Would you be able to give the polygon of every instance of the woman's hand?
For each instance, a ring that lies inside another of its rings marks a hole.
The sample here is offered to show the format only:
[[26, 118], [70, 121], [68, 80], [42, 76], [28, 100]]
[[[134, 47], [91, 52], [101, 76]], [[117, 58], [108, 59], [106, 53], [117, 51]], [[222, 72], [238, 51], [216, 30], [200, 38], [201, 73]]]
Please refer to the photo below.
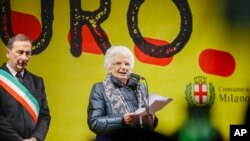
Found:
[[152, 125], [152, 123], [153, 123], [155, 119], [155, 115], [153, 114], [149, 114], [149, 118], [148, 115], [146, 115], [142, 116], [142, 119], [144, 124], [148, 124], [150, 121]]
[[128, 125], [131, 125], [132, 126], [137, 118], [139, 118], [137, 117], [139, 116], [134, 113], [126, 113], [123, 117], [124, 123]]

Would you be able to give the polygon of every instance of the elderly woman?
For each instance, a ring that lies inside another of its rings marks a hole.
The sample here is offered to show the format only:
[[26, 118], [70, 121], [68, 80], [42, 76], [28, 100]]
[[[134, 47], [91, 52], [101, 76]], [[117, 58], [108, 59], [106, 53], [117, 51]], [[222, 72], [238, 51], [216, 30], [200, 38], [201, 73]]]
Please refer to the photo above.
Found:
[[125, 129], [142, 129], [146, 128], [155, 129], [157, 125], [158, 121], [157, 117], [153, 114], [148, 116], [144, 116], [140, 117], [134, 113], [139, 107], [145, 107], [146, 100], [147, 96], [147, 91], [145, 86], [134, 79], [130, 78], [129, 76], [134, 66], [134, 57], [131, 51], [127, 47], [121, 46], [115, 46], [108, 49], [105, 55], [104, 64], [105, 68], [107, 72], [106, 79], [102, 82], [97, 83], [93, 85], [90, 96], [89, 100], [88, 113], [88, 123], [90, 130], [97, 134], [97, 139], [105, 137], [107, 138], [117, 131]]

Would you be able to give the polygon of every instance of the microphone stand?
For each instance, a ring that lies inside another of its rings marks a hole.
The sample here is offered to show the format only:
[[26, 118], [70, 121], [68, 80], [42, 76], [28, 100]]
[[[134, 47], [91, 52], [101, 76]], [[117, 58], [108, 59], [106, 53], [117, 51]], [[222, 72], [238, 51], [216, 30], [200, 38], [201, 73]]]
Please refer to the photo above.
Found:
[[140, 79], [141, 79], [145, 80], [146, 86], [146, 100], [148, 101], [145, 101], [143, 93], [142, 93], [142, 97], [141, 97], [146, 106], [146, 112], [148, 120], [148, 123], [149, 129], [153, 129], [152, 122], [150, 117], [149, 108], [149, 99], [148, 86], [147, 82], [145, 78], [140, 78], [136, 80], [138, 81], [137, 89], [137, 92], [140, 88], [141, 92], [144, 92], [141, 90], [140, 84], [141, 86], [140, 81]]

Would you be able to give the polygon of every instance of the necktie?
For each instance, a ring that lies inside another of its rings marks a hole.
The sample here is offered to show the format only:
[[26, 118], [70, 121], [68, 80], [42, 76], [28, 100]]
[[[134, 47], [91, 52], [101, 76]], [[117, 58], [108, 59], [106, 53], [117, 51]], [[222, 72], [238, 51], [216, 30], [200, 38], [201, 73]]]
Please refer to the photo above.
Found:
[[23, 83], [23, 78], [20, 72], [19, 71], [16, 75], [16, 77], [20, 83]]

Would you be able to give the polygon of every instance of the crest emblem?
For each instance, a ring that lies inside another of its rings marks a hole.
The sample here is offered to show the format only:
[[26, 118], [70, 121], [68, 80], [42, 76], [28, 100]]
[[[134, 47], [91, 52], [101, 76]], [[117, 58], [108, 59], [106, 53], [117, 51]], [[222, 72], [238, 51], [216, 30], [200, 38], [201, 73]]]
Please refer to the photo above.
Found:
[[214, 86], [210, 82], [208, 86], [207, 84], [207, 78], [202, 76], [196, 76], [198, 77], [194, 77], [194, 83], [189, 83], [186, 87], [185, 93], [185, 97], [187, 101], [190, 106], [198, 105], [199, 106], [203, 106], [207, 105], [212, 106], [214, 102], [215, 96]]
[[200, 77], [195, 77], [194, 79], [194, 83], [193, 87], [194, 91], [194, 101], [198, 104], [202, 104], [202, 105], [206, 103], [207, 103], [208, 99], [207, 89], [206, 78], [204, 77], [198, 76]]

